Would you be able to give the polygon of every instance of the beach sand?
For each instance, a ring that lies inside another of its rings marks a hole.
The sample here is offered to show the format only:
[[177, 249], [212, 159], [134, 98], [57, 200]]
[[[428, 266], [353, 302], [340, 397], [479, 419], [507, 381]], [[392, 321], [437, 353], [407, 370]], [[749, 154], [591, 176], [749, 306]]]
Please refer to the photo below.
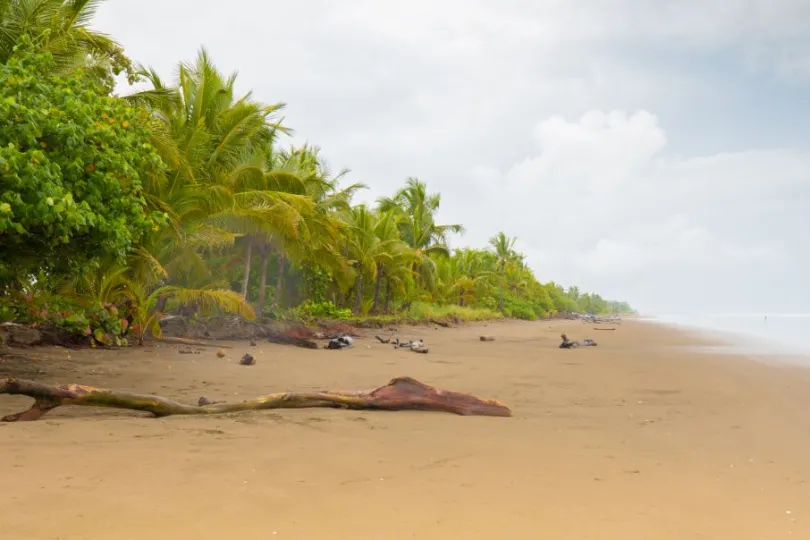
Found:
[[[423, 337], [431, 352], [423, 356], [376, 343], [371, 332], [350, 351], [314, 351], [260, 343], [257, 348], [238, 342], [223, 360], [210, 348], [197, 355], [180, 355], [174, 346], [113, 351], [66, 351], [55, 347], [24, 352], [41, 358], [33, 363], [7, 359], [0, 364], [0, 375], [35, 378], [54, 383], [78, 383], [157, 394], [195, 402], [201, 395], [233, 401], [281, 390], [375, 388], [395, 376], [408, 375], [432, 385], [500, 400], [513, 408], [514, 418], [462, 417], [443, 413], [350, 411], [323, 409], [255, 412], [204, 418], [178, 417], [154, 419], [124, 412], [76, 407], [60, 408], [36, 423], [0, 424], [0, 537], [12, 540], [163, 540], [253, 538], [356, 540], [443, 539], [736, 539], [810, 539], [810, 370], [760, 363], [744, 357], [703, 353], [684, 347], [709, 342], [677, 330], [639, 322], [626, 322], [613, 331], [598, 331], [578, 321], [496, 322], [453, 329], [401, 328], [401, 337]], [[557, 346], [563, 330], [573, 339], [594, 338], [600, 346], [561, 351]], [[0, 396], [0, 416], [27, 408], [28, 398]], [[238, 366], [238, 358], [248, 350], [258, 358], [254, 367]], [[482, 333], [497, 337], [495, 342], [479, 342]]]

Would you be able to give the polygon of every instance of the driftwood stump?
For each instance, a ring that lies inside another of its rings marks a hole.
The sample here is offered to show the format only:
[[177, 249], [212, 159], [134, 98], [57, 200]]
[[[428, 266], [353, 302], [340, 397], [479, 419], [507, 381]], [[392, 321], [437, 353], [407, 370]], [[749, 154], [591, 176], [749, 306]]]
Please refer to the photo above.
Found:
[[198, 405], [186, 404], [159, 396], [122, 392], [79, 385], [53, 386], [33, 381], [11, 378], [0, 380], [0, 394], [25, 395], [34, 398], [35, 402], [28, 410], [1, 418], [4, 422], [27, 421], [37, 420], [54, 408], [65, 405], [105, 407], [147, 412], [157, 417], [176, 415], [205, 415], [269, 409], [327, 407], [332, 408], [386, 410], [416, 410], [446, 412], [463, 415], [511, 417], [510, 409], [498, 401], [482, 399], [466, 394], [434, 388], [409, 377], [399, 377], [392, 380], [386, 385], [371, 391], [284, 392], [271, 394], [238, 403], [219, 403], [202, 397]]

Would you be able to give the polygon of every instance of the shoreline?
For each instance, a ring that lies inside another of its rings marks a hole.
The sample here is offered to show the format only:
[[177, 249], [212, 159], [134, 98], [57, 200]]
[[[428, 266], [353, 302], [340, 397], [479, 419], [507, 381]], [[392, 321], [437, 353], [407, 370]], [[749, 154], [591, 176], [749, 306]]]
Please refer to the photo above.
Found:
[[[664, 540], [707, 537], [749, 540], [810, 537], [810, 467], [805, 456], [810, 444], [810, 372], [781, 365], [765, 365], [742, 356], [685, 351], [680, 347], [713, 342], [670, 327], [626, 320], [612, 332], [598, 332], [578, 321], [553, 321], [473, 323], [450, 329], [403, 328], [402, 337], [423, 338], [431, 353], [422, 356], [376, 343], [370, 330], [350, 349], [332, 351], [263, 344], [252, 348], [238, 341], [221, 360], [210, 347], [197, 355], [180, 355], [173, 345], [105, 351], [41, 348], [37, 362], [0, 365], [0, 375], [31, 368], [33, 377], [51, 383], [76, 383], [157, 394], [193, 403], [202, 394], [218, 399], [240, 400], [279, 390], [374, 388], [395, 376], [409, 375], [428, 384], [501, 401], [513, 410], [513, 418], [462, 417], [440, 413], [323, 410], [260, 411], [219, 416], [152, 419], [128, 412], [63, 406], [36, 422], [0, 425], [6, 455], [8, 497], [0, 501], [0, 516], [10, 537], [26, 540], [66, 539], [173, 540], [181, 537], [208, 540], [230, 536], [275, 536], [279, 538], [402, 539], [418, 537], [472, 540], [495, 538], [638, 538]], [[557, 349], [563, 331], [573, 339], [594, 338], [600, 345], [570, 350]], [[28, 398], [0, 396], [0, 417], [28, 406]], [[239, 366], [236, 360], [246, 350], [256, 355], [256, 366]], [[478, 341], [483, 333], [495, 335], [495, 342]]]
[[754, 335], [742, 329], [723, 329], [704, 326], [694, 323], [687, 323], [649, 317], [635, 319], [640, 323], [667, 327], [675, 331], [685, 333], [702, 342], [686, 350], [711, 354], [730, 356], [741, 356], [769, 365], [782, 363], [797, 367], [810, 368], [810, 350], [803, 349], [794, 343], [785, 343], [774, 337], [767, 337], [759, 335]]

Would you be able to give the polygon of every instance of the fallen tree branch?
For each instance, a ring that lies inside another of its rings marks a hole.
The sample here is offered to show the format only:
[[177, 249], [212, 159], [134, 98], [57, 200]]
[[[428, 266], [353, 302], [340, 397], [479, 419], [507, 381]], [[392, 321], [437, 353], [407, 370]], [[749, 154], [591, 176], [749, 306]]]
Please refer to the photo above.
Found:
[[[65, 405], [104, 407], [148, 412], [157, 417], [176, 415], [205, 415], [230, 413], [253, 410], [323, 407], [353, 409], [394, 410], [416, 410], [446, 412], [462, 415], [495, 416], [512, 416], [509, 408], [494, 400], [483, 400], [471, 395], [434, 388], [409, 377], [400, 377], [391, 380], [388, 384], [372, 391], [347, 392], [335, 391], [305, 392], [284, 392], [271, 394], [238, 403], [213, 403], [201, 405], [186, 404], [159, 396], [122, 392], [79, 385], [56, 387], [33, 381], [10, 378], [0, 381], [0, 394], [23, 395], [34, 398], [35, 402], [29, 410], [1, 418], [5, 422], [28, 421], [37, 420], [52, 409]], [[207, 398], [200, 403], [209, 403]]]
[[450, 323], [443, 321], [442, 321], [435, 319], [430, 319], [429, 322], [434, 324], [445, 328], [449, 328], [451, 327]]

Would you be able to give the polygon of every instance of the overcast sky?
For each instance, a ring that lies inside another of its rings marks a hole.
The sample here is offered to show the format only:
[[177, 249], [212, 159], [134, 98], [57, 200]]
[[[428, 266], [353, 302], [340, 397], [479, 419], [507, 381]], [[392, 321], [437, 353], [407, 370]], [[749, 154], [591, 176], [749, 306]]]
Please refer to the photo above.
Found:
[[94, 25], [118, 38], [133, 59], [153, 67], [169, 78], [179, 60], [191, 61], [203, 44], [222, 70], [239, 72], [239, 86], [264, 102], [287, 102], [286, 121], [296, 132], [295, 142], [309, 141], [320, 146], [333, 168], [350, 167], [352, 179], [372, 186], [361, 198], [370, 201], [394, 191], [409, 176], [416, 176], [442, 195], [442, 221], [464, 223], [467, 233], [453, 240], [453, 246], [481, 246], [500, 229], [517, 239], [540, 280], [552, 280], [628, 301], [645, 312], [703, 311], [810, 312], [810, 53], [810, 0], [408, 0], [290, 0], [285, 2], [260, 0], [107, 0]]

